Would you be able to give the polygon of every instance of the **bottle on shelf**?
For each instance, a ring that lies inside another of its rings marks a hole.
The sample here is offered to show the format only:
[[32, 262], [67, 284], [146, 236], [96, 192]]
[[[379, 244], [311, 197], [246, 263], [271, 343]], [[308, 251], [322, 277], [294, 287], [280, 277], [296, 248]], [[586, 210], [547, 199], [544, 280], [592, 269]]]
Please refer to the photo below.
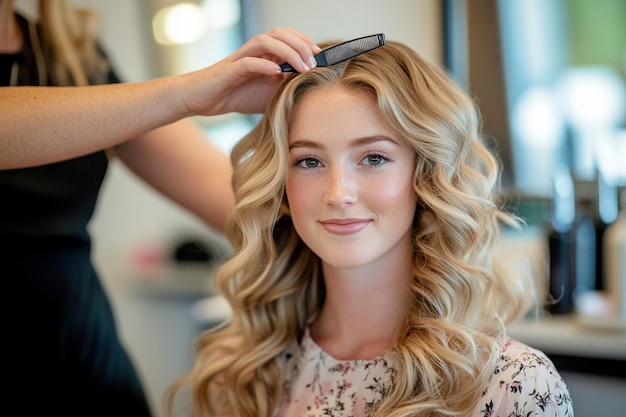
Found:
[[620, 210], [616, 220], [606, 228], [603, 238], [603, 265], [605, 290], [612, 307], [617, 323], [626, 328], [626, 188], [620, 192], [619, 204]]
[[552, 217], [548, 235], [549, 265], [549, 291], [546, 309], [553, 314], [567, 314], [573, 312], [573, 292], [576, 284], [575, 235], [574, 225], [576, 212], [575, 205], [574, 183], [569, 168], [565, 165], [556, 167], [553, 176]]
[[596, 175], [595, 186], [595, 197], [594, 224], [595, 231], [596, 253], [595, 257], [596, 263], [595, 280], [595, 290], [602, 291], [606, 289], [605, 280], [605, 262], [603, 261], [604, 247], [605, 242], [604, 235], [609, 226], [615, 222], [618, 216], [619, 207], [618, 198], [618, 191], [616, 186], [608, 181], [602, 171], [598, 170]]
[[[581, 294], [596, 290], [596, 272], [599, 262], [598, 263], [597, 251], [599, 246], [597, 240], [597, 231], [592, 198], [585, 197], [576, 198], [575, 212], [576, 210], [575, 220], [573, 226], [573, 237], [574, 257], [575, 267], [573, 272], [574, 276], [573, 290], [574, 304], [576, 304], [576, 297]], [[586, 188], [581, 181], [575, 181], [576, 194], [580, 188], [585, 190]]]

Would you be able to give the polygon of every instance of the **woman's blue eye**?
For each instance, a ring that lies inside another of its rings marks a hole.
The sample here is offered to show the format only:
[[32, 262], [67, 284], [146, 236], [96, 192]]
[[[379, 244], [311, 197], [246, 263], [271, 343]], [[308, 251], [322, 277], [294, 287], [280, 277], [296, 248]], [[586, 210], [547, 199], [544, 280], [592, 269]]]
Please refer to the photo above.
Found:
[[320, 166], [320, 161], [314, 158], [306, 157], [308, 158], [303, 158], [297, 161], [295, 165], [300, 166], [304, 168], [315, 168]]
[[381, 155], [376, 154], [372, 154], [364, 158], [364, 163], [367, 165], [377, 166], [383, 164], [386, 160], [386, 158]]

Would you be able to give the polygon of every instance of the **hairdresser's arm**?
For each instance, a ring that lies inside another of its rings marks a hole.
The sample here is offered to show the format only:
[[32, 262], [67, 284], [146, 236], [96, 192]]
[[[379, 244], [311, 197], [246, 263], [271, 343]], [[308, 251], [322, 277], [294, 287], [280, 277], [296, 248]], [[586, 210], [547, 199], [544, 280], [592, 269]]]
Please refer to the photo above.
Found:
[[230, 112], [254, 113], [261, 112], [282, 77], [277, 63], [287, 61], [300, 71], [305, 71], [314, 54], [320, 50], [307, 36], [288, 29], [275, 29], [254, 37], [229, 57], [207, 68], [187, 74], [136, 83], [83, 87], [0, 87], [0, 169], [18, 168], [60, 161], [115, 146], [150, 130], [192, 115], [215, 115]]
[[231, 184], [232, 169], [229, 157], [212, 143], [194, 122], [186, 119], [151, 131], [133, 140], [120, 144], [115, 148], [117, 156], [135, 173], [153, 187], [206, 222], [210, 226], [219, 231], [223, 231], [227, 217], [234, 206], [234, 197]]

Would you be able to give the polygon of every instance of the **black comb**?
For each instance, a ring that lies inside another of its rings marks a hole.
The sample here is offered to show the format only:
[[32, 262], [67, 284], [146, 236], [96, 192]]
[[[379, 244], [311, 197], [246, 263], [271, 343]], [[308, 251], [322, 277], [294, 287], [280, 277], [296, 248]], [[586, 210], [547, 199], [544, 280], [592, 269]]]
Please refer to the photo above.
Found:
[[[335, 45], [323, 50], [314, 57], [318, 67], [324, 67], [333, 65], [355, 57], [384, 45], [385, 45], [385, 36], [383, 33], [358, 38]], [[284, 63], [279, 66], [283, 72], [297, 72], [289, 63]]]

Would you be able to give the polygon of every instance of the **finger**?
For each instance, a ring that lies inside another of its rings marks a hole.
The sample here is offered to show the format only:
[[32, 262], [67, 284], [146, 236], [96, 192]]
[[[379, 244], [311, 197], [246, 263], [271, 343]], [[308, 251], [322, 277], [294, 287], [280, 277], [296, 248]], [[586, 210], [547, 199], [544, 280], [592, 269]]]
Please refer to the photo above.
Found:
[[235, 71], [239, 76], [248, 77], [252, 75], [259, 75], [274, 76], [283, 73], [279, 65], [276, 63], [267, 59], [259, 57], [252, 57], [244, 57], [237, 61]]
[[280, 28], [276, 28], [262, 34], [257, 35], [248, 41], [238, 52], [234, 58], [239, 59], [245, 56], [254, 56], [266, 59], [278, 64], [278, 63], [289, 62], [298, 72], [303, 72], [316, 65], [313, 55], [318, 48], [315, 44], [311, 45], [312, 40], [305, 35], [295, 31]]
[[[320, 51], [320, 49], [311, 38], [307, 35], [294, 29], [288, 28], [275, 28], [266, 33], [270, 37], [284, 43], [298, 55], [301, 61], [305, 63], [305, 71], [316, 66], [316, 62], [313, 56]], [[294, 66], [290, 60], [295, 59], [297, 64], [298, 57], [297, 57], [290, 51], [286, 49], [286, 53], [290, 56], [281, 57]]]
[[293, 35], [298, 37], [302, 39], [308, 44], [311, 49], [313, 54], [318, 54], [321, 50], [321, 49], [311, 37], [303, 33], [291, 28], [284, 29], [292, 33]]

